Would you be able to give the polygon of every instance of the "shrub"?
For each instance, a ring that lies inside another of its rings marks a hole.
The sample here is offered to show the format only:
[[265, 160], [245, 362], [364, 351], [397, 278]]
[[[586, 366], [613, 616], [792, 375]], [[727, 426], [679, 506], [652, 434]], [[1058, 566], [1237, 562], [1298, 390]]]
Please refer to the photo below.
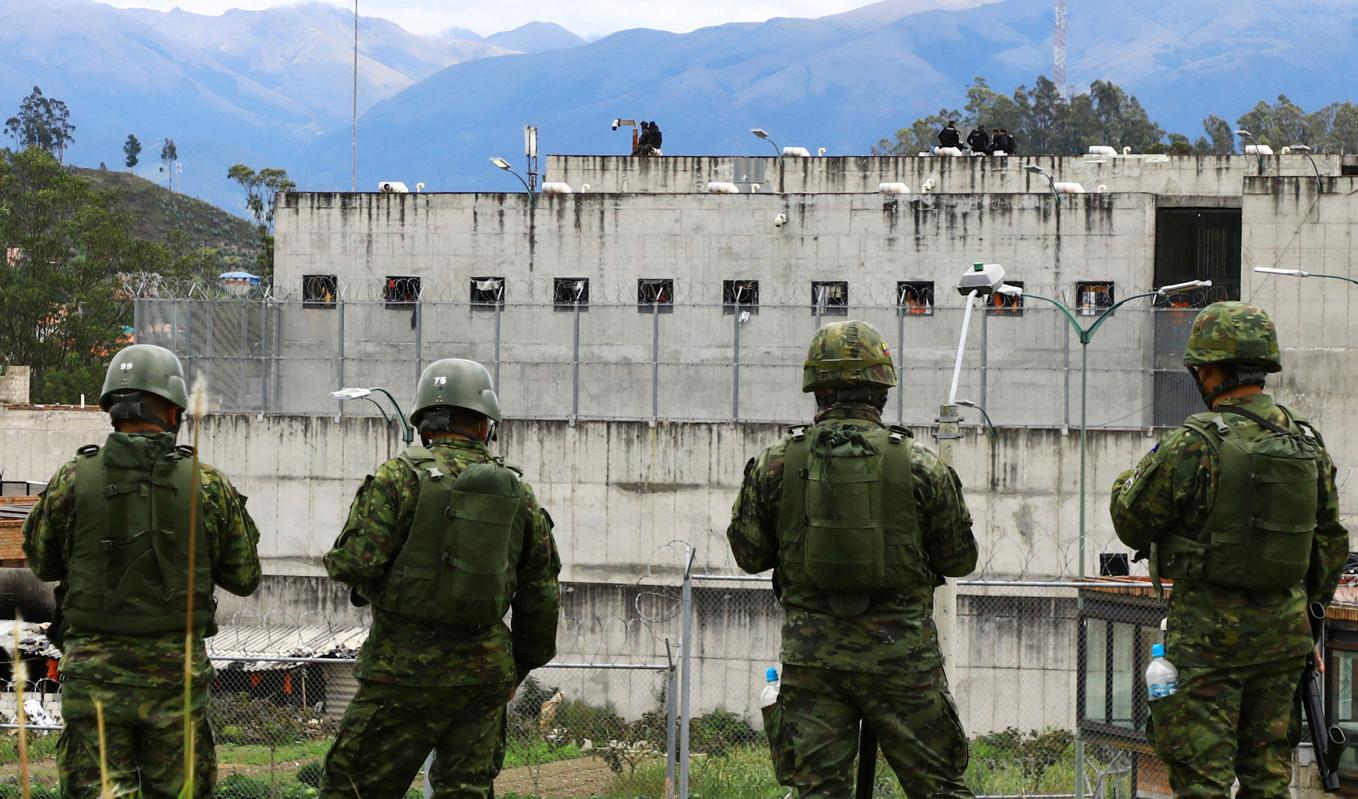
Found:
[[214, 799], [259, 799], [270, 796], [270, 787], [267, 781], [240, 774], [231, 774], [216, 785], [214, 793]]
[[690, 726], [691, 741], [694, 750], [713, 756], [725, 755], [732, 747], [753, 745], [762, 742], [762, 736], [742, 717], [730, 711], [719, 709], [692, 719]]
[[324, 771], [323, 763], [319, 761], [311, 761], [301, 766], [298, 771], [296, 777], [301, 784], [315, 788], [319, 790]]

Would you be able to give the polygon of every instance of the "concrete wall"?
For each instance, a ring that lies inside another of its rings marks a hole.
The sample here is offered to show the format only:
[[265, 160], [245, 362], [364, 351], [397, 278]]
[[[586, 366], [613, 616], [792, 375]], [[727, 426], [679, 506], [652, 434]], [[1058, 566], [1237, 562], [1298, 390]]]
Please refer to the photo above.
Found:
[[[679, 573], [681, 557], [668, 543], [678, 538], [698, 548], [698, 570], [733, 571], [724, 533], [746, 460], [783, 435], [780, 426], [757, 424], [659, 424], [512, 420], [503, 428], [498, 446], [525, 474], [554, 518], [567, 581], [629, 583], [648, 575], [673, 578]], [[226, 472], [245, 495], [262, 534], [261, 549], [269, 575], [324, 575], [318, 559], [334, 541], [361, 480], [386, 458], [394, 442], [372, 418], [288, 417], [235, 414], [208, 416], [201, 431], [201, 456]], [[989, 574], [1074, 574], [1077, 542], [1078, 437], [1054, 430], [1002, 429], [994, 439], [969, 432], [958, 450], [957, 469], [966, 487], [982, 552], [982, 572]], [[107, 429], [103, 416], [92, 412], [0, 408], [0, 470], [43, 481], [82, 444], [101, 441]], [[1093, 568], [1098, 550], [1115, 545], [1106, 512], [1107, 490], [1117, 472], [1132, 465], [1155, 441], [1140, 431], [1092, 433], [1089, 454], [1090, 528], [1087, 562]], [[931, 445], [930, 430], [915, 431], [922, 444]], [[194, 440], [190, 426], [180, 440]]]
[[0, 366], [0, 404], [27, 404], [30, 399], [30, 366]]
[[[934, 180], [933, 191], [944, 193], [1048, 193], [1047, 178], [1025, 171], [1025, 165], [1038, 164], [1057, 181], [1079, 183], [1091, 193], [1103, 185], [1110, 192], [1140, 192], [1167, 195], [1239, 196], [1245, 176], [1260, 174], [1259, 160], [1253, 156], [1182, 156], [1146, 155], [1124, 156], [918, 157], [872, 157], [868, 156], [797, 158], [714, 156], [637, 157], [557, 155], [548, 157], [547, 180], [566, 182], [575, 192], [672, 193], [704, 192], [709, 181], [735, 182], [748, 192], [756, 182], [765, 193], [875, 193], [882, 182], [903, 182], [914, 192], [923, 191], [927, 180]], [[1263, 175], [1313, 176], [1313, 166], [1302, 154], [1264, 158]], [[1340, 175], [1342, 155], [1315, 155], [1316, 166], [1323, 175]]]
[[380, 300], [386, 275], [420, 276], [425, 299], [467, 302], [471, 277], [500, 276], [508, 281], [507, 302], [552, 302], [552, 277], [589, 277], [591, 303], [635, 303], [638, 278], [675, 278], [675, 303], [720, 305], [723, 279], [760, 279], [762, 303], [810, 306], [812, 280], [849, 280], [851, 304], [896, 306], [895, 280], [935, 280], [942, 295], [973, 261], [1001, 262], [1033, 292], [1072, 293], [1076, 279], [1109, 280], [1147, 287], [1153, 270], [1154, 198], [1144, 194], [1095, 194], [1065, 197], [1058, 206], [1049, 194], [1007, 195], [936, 194], [903, 196], [808, 194], [748, 196], [684, 195], [369, 194], [295, 193], [284, 196], [277, 213], [276, 296], [300, 297], [304, 274], [337, 274], [342, 297]]

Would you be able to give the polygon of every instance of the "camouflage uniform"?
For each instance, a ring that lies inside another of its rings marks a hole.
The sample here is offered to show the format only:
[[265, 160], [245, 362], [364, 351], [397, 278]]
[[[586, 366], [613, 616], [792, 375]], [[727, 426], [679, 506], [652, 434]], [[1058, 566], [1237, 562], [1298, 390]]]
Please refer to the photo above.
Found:
[[[781, 652], [784, 669], [778, 706], [782, 725], [769, 731], [777, 767], [804, 799], [849, 797], [860, 721], [868, 723], [907, 794], [912, 797], [972, 797], [962, 778], [968, 762], [968, 743], [948, 688], [932, 614], [934, 589], [945, 577], [966, 575], [974, 569], [978, 551], [958, 478], [934, 453], [915, 445], [910, 465], [928, 583], [908, 591], [875, 593], [864, 611], [853, 616], [837, 612], [829, 595], [786, 579], [786, 566], [780, 563], [779, 516], [782, 505], [784, 463], [790, 438], [786, 438], [749, 461], [727, 534], [738, 566], [752, 574], [773, 568], [775, 590], [785, 611]], [[881, 429], [880, 411], [865, 401], [857, 401], [849, 390], [850, 401], [822, 403], [815, 426], [845, 432]], [[808, 385], [818, 346], [844, 329], [833, 324], [819, 334], [808, 359]], [[875, 376], [874, 385], [894, 385], [894, 370]], [[869, 378], [883, 366], [868, 366]]]
[[[100, 789], [99, 747], [94, 702], [103, 704], [108, 774], [115, 796], [177, 797], [184, 783], [183, 633], [144, 636], [95, 634], [64, 623], [54, 634], [61, 639], [64, 728], [58, 746], [58, 763], [64, 797], [98, 797]], [[262, 575], [257, 552], [259, 533], [245, 508], [245, 500], [219, 470], [200, 462], [201, 514], [206, 527], [213, 583], [237, 595], [249, 595], [257, 586]], [[40, 579], [65, 583], [76, 525], [76, 460], [57, 471], [24, 525], [24, 547], [29, 566]], [[200, 636], [196, 636], [191, 714], [199, 731], [195, 747], [195, 795], [210, 797], [215, 779], [213, 739], [204, 714], [214, 673]], [[142, 452], [150, 462], [174, 449], [174, 434], [113, 434], [109, 440]]]
[[[1203, 579], [1175, 579], [1167, 621], [1166, 655], [1179, 670], [1179, 691], [1151, 703], [1153, 744], [1167, 767], [1175, 796], [1193, 799], [1230, 796], [1234, 779], [1240, 779], [1239, 797], [1288, 797], [1291, 778], [1291, 748], [1295, 741], [1295, 693], [1305, 662], [1313, 648], [1306, 608], [1309, 602], [1330, 603], [1348, 554], [1348, 535], [1340, 522], [1334, 467], [1322, 444], [1315, 530], [1306, 579], [1287, 590], [1259, 591], [1225, 587]], [[1167, 535], [1175, 532], [1198, 538], [1215, 504], [1220, 470], [1219, 458], [1202, 433], [1186, 426], [1168, 432], [1134, 469], [1122, 473], [1113, 485], [1111, 515], [1119, 539], [1143, 555]], [[1236, 322], [1202, 330], [1207, 344], [1234, 353], [1235, 339], [1251, 335], [1251, 325], [1273, 325], [1256, 308]], [[1288, 414], [1266, 394], [1220, 399], [1214, 407], [1239, 406], [1284, 428], [1291, 423]], [[1277, 362], [1276, 342], [1271, 353], [1254, 353], [1249, 361]], [[1195, 353], [1191, 342], [1188, 361], [1192, 367]], [[1237, 418], [1234, 423], [1252, 425], [1256, 423]]]
[[[525, 548], [518, 562], [512, 629], [501, 622], [479, 631], [417, 623], [375, 607], [372, 630], [358, 657], [359, 693], [346, 711], [339, 734], [326, 760], [322, 796], [372, 798], [404, 795], [430, 749], [437, 751], [431, 779], [435, 796], [448, 799], [488, 797], [498, 765], [495, 757], [505, 705], [519, 682], [554, 656], [559, 600], [557, 575], [561, 567], [548, 516], [525, 483], [526, 500], [515, 523], [527, 532]], [[367, 478], [353, 502], [345, 528], [324, 560], [330, 576], [350, 586], [356, 602], [366, 604], [379, 596], [390, 565], [403, 546], [413, 522], [421, 484], [405, 463], [392, 459]], [[428, 445], [445, 473], [454, 478], [470, 465], [492, 460], [485, 445], [456, 437]]]

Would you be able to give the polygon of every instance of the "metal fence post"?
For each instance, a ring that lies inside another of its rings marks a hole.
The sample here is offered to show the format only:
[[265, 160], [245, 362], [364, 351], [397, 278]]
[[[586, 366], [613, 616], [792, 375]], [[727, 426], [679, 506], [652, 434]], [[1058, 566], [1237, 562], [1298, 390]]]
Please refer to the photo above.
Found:
[[903, 359], [904, 355], [904, 316], [905, 312], [903, 308], [897, 308], [897, 315], [898, 320], [897, 329], [896, 368], [898, 376], [898, 384], [896, 389], [897, 405], [897, 425], [904, 425], [903, 411], [905, 390], [902, 384], [906, 373], [904, 369]]
[[273, 404], [275, 408], [279, 408], [281, 397], [281, 384], [283, 379], [282, 368], [282, 330], [285, 314], [286, 304], [280, 303], [274, 306], [274, 337], [272, 360], [274, 375], [274, 399]]
[[203, 357], [206, 363], [206, 367], [203, 371], [207, 374], [214, 373], [213, 355], [214, 309], [210, 300], [204, 300], [205, 331]]
[[[957, 591], [956, 583], [945, 583], [935, 589], [933, 618], [936, 628], [940, 650], [946, 666], [950, 661], [955, 638]], [[939, 457], [946, 466], [952, 466], [955, 461], [956, 446], [962, 435], [960, 425], [960, 406], [944, 404], [940, 407], [936, 437]]]
[[[187, 300], [185, 328], [188, 334], [187, 341], [182, 358], [184, 363], [185, 373], [191, 385], [193, 381], [193, 372], [192, 368], [194, 364], [193, 347], [194, 338], [193, 315], [193, 307], [192, 300]], [[179, 354], [178, 349], [175, 353]]]
[[696, 551], [690, 546], [687, 553], [687, 561], [684, 570], [681, 597], [681, 647], [679, 760], [679, 799], [688, 799], [690, 759], [691, 683], [693, 602], [692, 597], [692, 567]]
[[502, 307], [498, 302], [495, 307], [495, 324], [494, 367], [494, 388], [499, 394], [503, 395], [503, 390], [501, 382], [501, 323]]
[[[338, 334], [336, 388], [343, 388], [345, 384], [345, 318], [346, 302], [341, 298], [337, 298], [336, 302], [337, 308], [337, 329]], [[337, 415], [343, 416], [344, 401], [337, 400]]]
[[261, 378], [260, 407], [261, 412], [267, 412], [269, 405], [270, 373], [272, 364], [268, 354], [269, 350], [269, 311], [267, 299], [261, 299], [260, 308], [260, 322], [256, 341], [260, 374]]
[[237, 308], [240, 319], [240, 326], [241, 340], [238, 348], [238, 381], [236, 389], [236, 398], [235, 407], [239, 410], [245, 410], [245, 402], [249, 357], [248, 359], [249, 331], [249, 304], [243, 304]]
[[652, 303], [653, 331], [652, 354], [652, 417], [653, 423], [658, 422], [659, 416], [659, 342], [660, 338], [659, 307], [658, 303]]
[[571, 422], [575, 422], [579, 415], [580, 363], [580, 306], [578, 300], [574, 303], [573, 312], [573, 351], [572, 374], [572, 393]]
[[674, 799], [677, 756], [675, 748], [676, 743], [677, 703], [677, 673], [671, 650], [669, 638], [665, 640], [667, 661], [670, 665], [666, 678], [666, 768], [665, 799]]
[[415, 379], [418, 380], [423, 370], [422, 361], [422, 330], [423, 324], [422, 301], [417, 298], [414, 309], [415, 334], [414, 343]]
[[740, 419], [739, 399], [740, 395], [740, 330], [741, 326], [739, 305], [735, 305], [733, 313], [733, 379], [732, 402], [732, 419], [736, 421]]
[[1065, 429], [1069, 429], [1071, 421], [1070, 351], [1070, 326], [1064, 323], [1061, 325], [1064, 335], [1063, 345], [1064, 353], [1063, 384], [1064, 404], [1063, 425]]
[[989, 314], [983, 311], [981, 315], [980, 375], [979, 402], [980, 408], [987, 408], [988, 370], [988, 322]]

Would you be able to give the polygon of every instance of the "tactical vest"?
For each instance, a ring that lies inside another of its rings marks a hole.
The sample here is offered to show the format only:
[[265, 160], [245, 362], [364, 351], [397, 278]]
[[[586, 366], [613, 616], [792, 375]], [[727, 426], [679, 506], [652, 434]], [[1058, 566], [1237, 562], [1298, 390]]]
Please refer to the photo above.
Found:
[[927, 564], [916, 509], [912, 463], [913, 442], [909, 432], [901, 428], [816, 427], [791, 429], [785, 452], [781, 504], [778, 523], [780, 573], [785, 583], [832, 595], [832, 607], [866, 609], [869, 594], [936, 585], [936, 579]]
[[150, 636], [185, 631], [188, 595], [188, 552], [190, 536], [194, 536], [193, 625], [200, 635], [212, 635], [215, 603], [203, 507], [200, 501], [192, 531], [189, 524], [194, 487], [192, 450], [186, 447], [169, 451], [150, 468], [115, 435], [101, 448], [92, 445], [79, 449], [75, 475], [75, 531], [61, 606], [63, 625], [68, 632]]
[[518, 473], [497, 460], [469, 465], [456, 476], [449, 475], [426, 447], [411, 446], [398, 457], [419, 478], [419, 493], [412, 527], [386, 578], [375, 604], [386, 611], [416, 621], [480, 629], [499, 622], [508, 612], [516, 586], [516, 566], [524, 546], [525, 528], [516, 529], [515, 521], [524, 500]]
[[1172, 531], [1155, 545], [1152, 560], [1157, 584], [1160, 578], [1200, 579], [1223, 587], [1261, 591], [1283, 591], [1301, 583], [1309, 567], [1318, 504], [1319, 446], [1308, 424], [1283, 408], [1290, 420], [1287, 429], [1235, 406], [1223, 406], [1220, 410], [1191, 416], [1185, 425], [1200, 434], [1209, 444], [1219, 469], [1214, 503], [1201, 531]]

